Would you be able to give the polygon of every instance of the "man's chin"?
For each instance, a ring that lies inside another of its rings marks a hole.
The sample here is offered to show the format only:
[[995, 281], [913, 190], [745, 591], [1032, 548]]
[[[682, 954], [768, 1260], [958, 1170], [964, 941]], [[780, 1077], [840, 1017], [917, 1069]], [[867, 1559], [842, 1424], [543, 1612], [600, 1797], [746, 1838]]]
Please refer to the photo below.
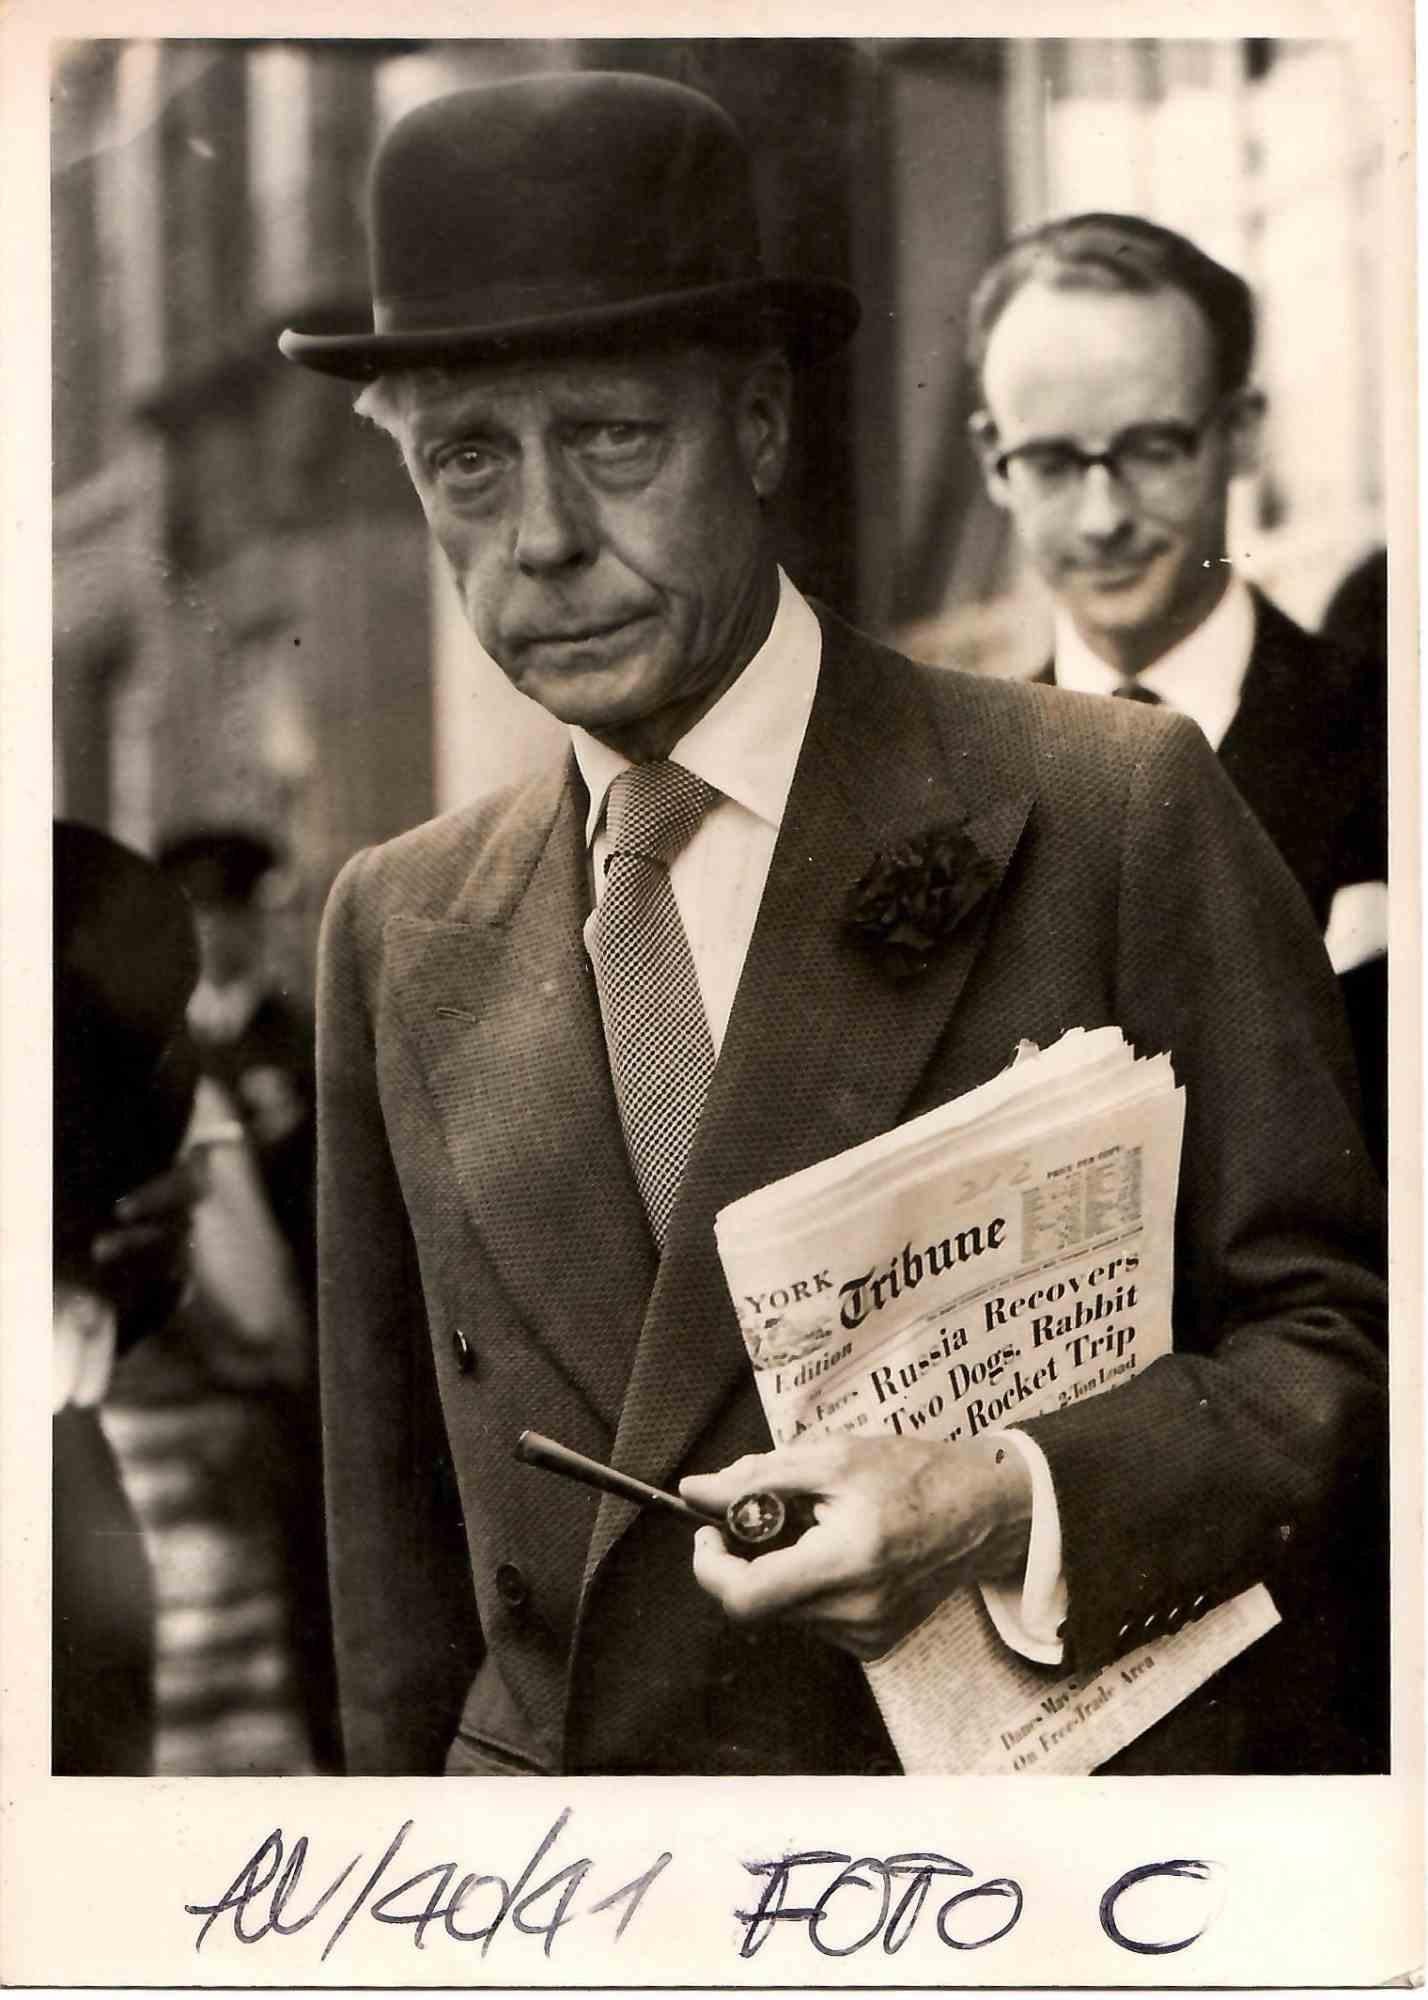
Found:
[[1073, 595], [1077, 621], [1085, 630], [1123, 637], [1156, 625], [1164, 616], [1163, 593], [1158, 580], [1152, 573], [1142, 570], [1132, 575], [1113, 576], [1104, 581], [1080, 580]]
[[613, 668], [610, 664], [574, 659], [567, 663], [541, 662], [514, 679], [519, 690], [562, 724], [578, 727], [598, 736], [639, 724], [647, 712], [648, 704], [637, 664]]

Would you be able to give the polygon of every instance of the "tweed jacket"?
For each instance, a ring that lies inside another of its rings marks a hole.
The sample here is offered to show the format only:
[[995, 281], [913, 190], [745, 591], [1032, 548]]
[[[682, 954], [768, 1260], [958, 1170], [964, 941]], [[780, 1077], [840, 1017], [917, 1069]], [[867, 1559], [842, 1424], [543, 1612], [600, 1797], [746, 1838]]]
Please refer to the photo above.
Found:
[[[1334, 1607], [1317, 1600], [1342, 1492], [1376, 1448], [1385, 1399], [1380, 1193], [1357, 1136], [1351, 1061], [1323, 949], [1298, 888], [1192, 725], [1169, 713], [913, 666], [826, 615], [820, 683], [732, 1015], [662, 1257], [657, 1260], [621, 1142], [582, 927], [588, 904], [584, 792], [570, 758], [534, 780], [354, 857], [336, 883], [324, 924], [319, 1025], [322, 1384], [336, 1623], [349, 1768], [357, 1772], [877, 1772], [896, 1763], [857, 1666], [796, 1628], [734, 1629], [692, 1582], [687, 1528], [512, 1462], [527, 1425], [665, 1486], [768, 1441], [714, 1246], [713, 1215], [730, 1199], [969, 1089], [1002, 1068], [1023, 1035], [1047, 1044], [1070, 1026], [1118, 1022], [1141, 1052], [1171, 1051], [1188, 1103], [1177, 1233], [1176, 1352], [1123, 1389], [1030, 1424], [1048, 1456], [1062, 1518], [1069, 1664], [1090, 1667], [1262, 1576], [1277, 1593], [1285, 1624], [1207, 1692], [1143, 1740], [1124, 1769], [1313, 1768], [1332, 1752], [1251, 1740], [1298, 1658], [1306, 1718], [1332, 1679]], [[843, 900], [877, 851], [947, 819], [964, 819], [999, 881], [918, 979], [899, 984], [843, 934]]]

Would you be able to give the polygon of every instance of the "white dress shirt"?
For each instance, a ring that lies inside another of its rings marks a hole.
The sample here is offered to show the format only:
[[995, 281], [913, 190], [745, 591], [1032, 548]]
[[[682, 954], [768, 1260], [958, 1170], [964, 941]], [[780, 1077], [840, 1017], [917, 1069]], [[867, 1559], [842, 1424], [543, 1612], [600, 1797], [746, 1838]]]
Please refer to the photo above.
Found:
[[[1238, 709], [1255, 641], [1255, 614], [1252, 593], [1240, 578], [1232, 575], [1227, 589], [1209, 617], [1134, 679], [1168, 705], [1197, 722], [1213, 749], [1218, 751]], [[1335, 892], [1325, 933], [1326, 951], [1338, 975], [1388, 949], [1388, 891], [1383, 880], [1342, 885]], [[1056, 685], [1103, 695], [1113, 693], [1125, 678], [1090, 649], [1065, 612], [1058, 608], [1055, 621], [1054, 677]]]
[[[1218, 604], [1198, 626], [1133, 679], [1168, 705], [1196, 721], [1212, 747], [1217, 751], [1237, 711], [1255, 640], [1254, 602], [1246, 583], [1233, 574]], [[1112, 694], [1127, 678], [1090, 649], [1066, 613], [1058, 607], [1055, 623], [1054, 675], [1057, 685], [1091, 693]]]
[[[735, 682], [671, 749], [670, 759], [699, 776], [721, 795], [669, 870], [671, 886], [688, 940], [716, 1056], [721, 1049], [813, 703], [821, 656], [821, 631], [812, 609], [780, 569], [778, 606], [767, 639]], [[1065, 1613], [1065, 1587], [1060, 1572], [1060, 1525], [1049, 1470], [1040, 1448], [1022, 1432], [1006, 1431], [1007, 1442], [1021, 1450], [1032, 1472], [1034, 1507], [1025, 1584], [984, 1586], [989, 1611], [1005, 1642], [1028, 1657], [1053, 1663], [1062, 1657], [1057, 1628]], [[610, 786], [630, 761], [577, 725], [571, 731], [574, 753], [590, 798], [586, 827], [596, 905], [604, 892], [605, 808]], [[583, 932], [587, 951], [593, 953], [594, 911]]]
[[[721, 795], [669, 869], [670, 883], [690, 947], [716, 1057], [721, 1049], [814, 698], [821, 654], [821, 630], [811, 608], [780, 570], [778, 607], [767, 638], [737, 680], [673, 747], [670, 758], [708, 783]], [[630, 763], [624, 756], [577, 726], [571, 729], [574, 752], [591, 800], [585, 832], [592, 851], [594, 899], [603, 897], [606, 853], [605, 806], [611, 783]], [[584, 930], [587, 951], [593, 947], [593, 913]]]

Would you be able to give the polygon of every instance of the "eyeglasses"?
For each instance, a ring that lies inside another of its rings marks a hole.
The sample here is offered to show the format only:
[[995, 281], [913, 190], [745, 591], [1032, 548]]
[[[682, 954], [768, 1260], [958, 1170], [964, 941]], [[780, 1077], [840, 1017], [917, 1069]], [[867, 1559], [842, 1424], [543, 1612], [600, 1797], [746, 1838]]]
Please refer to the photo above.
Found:
[[1103, 466], [1117, 483], [1147, 505], [1171, 503], [1184, 497], [1193, 475], [1205, 436], [1222, 415], [1223, 403], [1217, 403], [1198, 423], [1162, 422], [1131, 426], [1114, 437], [1102, 451], [1093, 452], [1066, 438], [1033, 439], [1003, 452], [992, 461], [996, 472], [1015, 493], [1028, 500], [1044, 503], [1064, 500], [1079, 492], [1082, 480], [1093, 467]]

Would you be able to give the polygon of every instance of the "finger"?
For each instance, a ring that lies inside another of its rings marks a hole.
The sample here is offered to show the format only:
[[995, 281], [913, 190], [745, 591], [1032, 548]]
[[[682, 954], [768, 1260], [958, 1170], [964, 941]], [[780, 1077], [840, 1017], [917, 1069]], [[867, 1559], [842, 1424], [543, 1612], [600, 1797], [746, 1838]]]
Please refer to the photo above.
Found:
[[90, 1249], [93, 1263], [102, 1266], [109, 1265], [165, 1247], [178, 1248], [172, 1225], [137, 1223], [114, 1230], [103, 1232], [94, 1239]]
[[772, 1556], [750, 1560], [733, 1554], [716, 1528], [702, 1528], [695, 1534], [693, 1546], [693, 1570], [696, 1582], [721, 1605], [728, 1617], [737, 1622], [753, 1622], [770, 1613], [768, 1606], [771, 1598], [774, 1610], [789, 1610], [789, 1601], [770, 1592], [761, 1579], [755, 1588], [752, 1571], [764, 1568], [776, 1559]]
[[183, 1156], [168, 1169], [126, 1193], [115, 1205], [114, 1214], [121, 1223], [129, 1224], [180, 1216], [187, 1211], [202, 1194], [206, 1185], [206, 1164], [201, 1150]]
[[695, 1580], [721, 1603], [729, 1616], [739, 1622], [798, 1616], [831, 1592], [842, 1591], [849, 1583], [836, 1534], [813, 1528], [790, 1547], [752, 1558], [733, 1555], [716, 1529], [699, 1529], [694, 1544]]
[[686, 1475], [679, 1483], [680, 1494], [696, 1505], [720, 1511], [747, 1492], [760, 1491], [818, 1496], [826, 1493], [834, 1481], [844, 1474], [849, 1452], [844, 1439], [809, 1439], [765, 1453], [748, 1454], [716, 1472]]
[[884, 1652], [931, 1607], [915, 1594], [905, 1603], [904, 1594], [844, 1562], [835, 1536], [825, 1535], [822, 1548], [814, 1544], [815, 1561], [809, 1561], [808, 1537], [796, 1548], [746, 1560], [731, 1552], [715, 1529], [705, 1528], [695, 1536], [693, 1566], [697, 1583], [718, 1601], [732, 1623], [754, 1625], [777, 1620], [806, 1627], [824, 1641], [865, 1660]]
[[732, 1500], [751, 1490], [771, 1490], [767, 1470], [774, 1462], [776, 1453], [747, 1454], [715, 1472], [685, 1475], [678, 1483], [679, 1494], [691, 1503], [717, 1513], [722, 1511]]

